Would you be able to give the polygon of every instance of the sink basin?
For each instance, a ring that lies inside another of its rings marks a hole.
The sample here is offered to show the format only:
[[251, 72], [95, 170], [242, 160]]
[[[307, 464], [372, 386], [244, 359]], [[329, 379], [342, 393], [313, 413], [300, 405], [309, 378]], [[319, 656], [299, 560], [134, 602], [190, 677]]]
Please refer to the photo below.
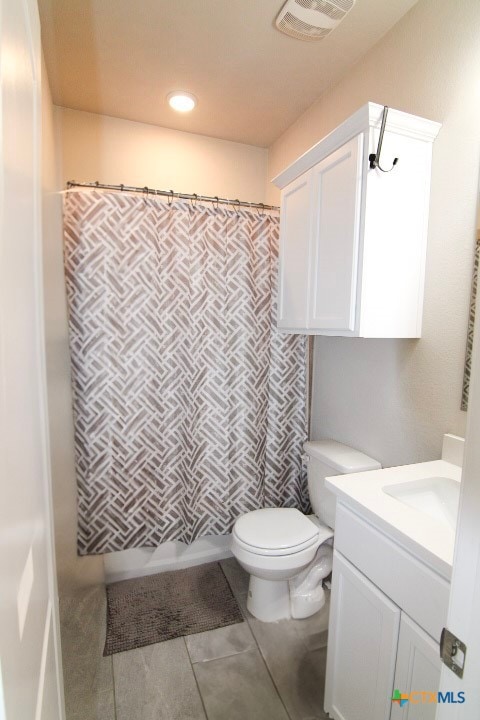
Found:
[[383, 486], [383, 492], [408, 506], [418, 510], [448, 526], [451, 530], [455, 530], [457, 518], [460, 489], [460, 483], [450, 478], [444, 477], [430, 477], [408, 482]]

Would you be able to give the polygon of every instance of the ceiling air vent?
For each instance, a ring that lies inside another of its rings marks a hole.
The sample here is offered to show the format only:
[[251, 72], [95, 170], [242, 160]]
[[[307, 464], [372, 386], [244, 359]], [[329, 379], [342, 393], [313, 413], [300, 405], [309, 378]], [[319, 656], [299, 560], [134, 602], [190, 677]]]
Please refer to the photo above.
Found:
[[287, 0], [276, 20], [276, 26], [282, 32], [297, 39], [309, 41], [320, 40], [330, 33], [342, 20], [354, 4], [356, 0]]

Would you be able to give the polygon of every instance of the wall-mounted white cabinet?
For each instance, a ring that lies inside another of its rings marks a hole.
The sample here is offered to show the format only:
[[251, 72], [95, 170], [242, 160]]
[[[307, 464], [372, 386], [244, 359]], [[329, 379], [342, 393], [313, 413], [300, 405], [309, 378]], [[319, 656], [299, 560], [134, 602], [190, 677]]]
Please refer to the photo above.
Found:
[[381, 157], [382, 166], [391, 167], [394, 157], [400, 158], [392, 171], [387, 173], [369, 167], [369, 154], [376, 152], [383, 110], [382, 106], [368, 103], [338, 128], [299, 158], [272, 181], [282, 190], [281, 197], [278, 327], [287, 332], [368, 337], [419, 337], [421, 333], [431, 167], [432, 144], [440, 128], [440, 124], [395, 110], [389, 110]]

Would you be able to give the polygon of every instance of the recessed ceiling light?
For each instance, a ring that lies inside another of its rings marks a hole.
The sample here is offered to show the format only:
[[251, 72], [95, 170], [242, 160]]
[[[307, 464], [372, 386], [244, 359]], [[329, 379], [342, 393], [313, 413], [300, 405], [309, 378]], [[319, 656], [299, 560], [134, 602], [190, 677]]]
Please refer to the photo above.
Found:
[[197, 101], [194, 95], [190, 93], [181, 91], [175, 91], [170, 93], [167, 97], [168, 102], [171, 107], [176, 111], [184, 113], [193, 110], [197, 103]]

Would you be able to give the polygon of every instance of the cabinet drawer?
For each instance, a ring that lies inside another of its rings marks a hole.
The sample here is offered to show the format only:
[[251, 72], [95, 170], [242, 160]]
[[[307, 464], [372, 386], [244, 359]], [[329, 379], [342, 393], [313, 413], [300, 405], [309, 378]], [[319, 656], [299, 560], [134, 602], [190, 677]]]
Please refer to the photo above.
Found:
[[447, 618], [450, 586], [448, 582], [420, 562], [412, 555], [396, 544], [383, 533], [367, 523], [340, 502], [337, 506], [335, 529], [335, 549], [341, 553], [430, 635], [438, 640]]

